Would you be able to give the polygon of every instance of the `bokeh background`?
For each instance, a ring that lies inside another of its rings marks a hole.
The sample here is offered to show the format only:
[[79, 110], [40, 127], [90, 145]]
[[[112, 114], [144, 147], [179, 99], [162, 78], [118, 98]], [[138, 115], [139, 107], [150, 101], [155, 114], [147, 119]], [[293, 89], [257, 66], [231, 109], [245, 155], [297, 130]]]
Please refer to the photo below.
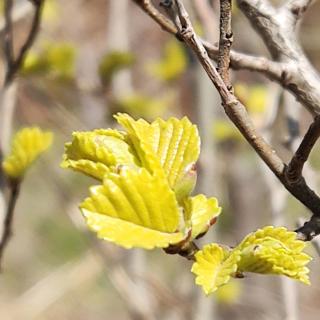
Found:
[[[299, 220], [308, 218], [306, 210], [283, 189], [253, 151], [223, 114], [218, 95], [191, 52], [172, 36], [166, 33], [130, 0], [46, 0], [40, 33], [17, 78], [15, 91], [12, 97], [14, 106], [12, 132], [24, 126], [36, 125], [53, 131], [55, 135], [53, 146], [28, 173], [23, 183], [15, 214], [14, 235], [5, 253], [3, 271], [0, 277], [0, 319], [11, 320], [88, 319], [92, 320], [113, 319], [200, 319], [260, 319], [316, 320], [319, 316], [320, 282], [319, 256], [312, 245], [308, 249], [315, 259], [311, 263], [311, 287], [278, 277], [247, 274], [245, 279], [232, 281], [207, 299], [195, 284], [190, 262], [180, 257], [167, 255], [160, 251], [125, 250], [108, 243], [97, 240], [85, 227], [77, 206], [88, 193], [88, 188], [94, 181], [76, 173], [59, 168], [65, 142], [70, 141], [72, 131], [117, 127], [111, 115], [119, 111], [151, 120], [157, 117], [182, 116], [186, 115], [199, 126], [202, 143], [201, 155], [198, 165], [198, 183], [195, 192], [217, 197], [224, 211], [218, 222], [199, 243], [218, 242], [233, 246], [248, 233], [266, 225], [284, 225], [294, 230]], [[305, 131], [311, 118], [293, 98], [276, 85], [258, 74], [241, 71], [232, 72], [235, 91], [247, 107], [257, 127], [269, 139], [284, 158], [288, 159], [301, 132]], [[218, 1], [195, 0], [186, 2], [193, 21], [199, 34], [213, 42], [218, 41]], [[266, 49], [241, 12], [233, 6], [234, 48], [242, 52], [268, 56]], [[300, 38], [304, 49], [316, 68], [320, 67], [319, 19], [320, 3], [316, 2], [308, 12], [301, 27]], [[15, 41], [17, 49], [22, 42], [30, 25], [31, 5], [27, 0], [15, 1]], [[317, 188], [319, 177], [319, 148], [315, 147], [306, 174], [312, 185]], [[296, 118], [298, 126], [294, 132], [288, 124], [288, 117]], [[4, 71], [3, 60], [1, 56], [0, 73]], [[3, 29], [3, 16], [0, 17], [0, 28]]]

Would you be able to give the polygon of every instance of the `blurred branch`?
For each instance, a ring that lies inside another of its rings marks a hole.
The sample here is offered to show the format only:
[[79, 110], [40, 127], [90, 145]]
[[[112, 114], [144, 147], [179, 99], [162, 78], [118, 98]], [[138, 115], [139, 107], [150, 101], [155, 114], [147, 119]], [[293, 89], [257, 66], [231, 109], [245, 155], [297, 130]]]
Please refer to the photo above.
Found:
[[17, 57], [14, 57], [13, 42], [12, 10], [13, 4], [13, 0], [7, 0], [4, 7], [5, 15], [4, 40], [4, 49], [6, 61], [6, 71], [4, 83], [5, 87], [9, 85], [13, 80], [14, 77], [21, 66], [26, 55], [28, 51], [33, 44], [38, 33], [40, 26], [41, 14], [44, 0], [31, 1], [34, 6], [34, 15], [32, 21], [31, 27], [28, 34], [26, 39], [19, 51]]
[[[13, 8], [12, 15], [12, 22], [15, 23], [19, 22], [20, 21], [30, 14], [32, 11], [32, 6], [27, 2], [21, 2], [23, 3], [19, 3], [19, 4], [17, 7]], [[4, 30], [5, 23], [5, 19], [1, 17], [0, 20], [0, 35], [2, 35], [2, 33]]]
[[[0, 147], [0, 156], [2, 157], [9, 143], [15, 102], [16, 86], [14, 80], [16, 74], [22, 65], [26, 54], [33, 44], [40, 28], [40, 19], [44, 0], [33, 0], [31, 1], [34, 7], [34, 14], [31, 26], [26, 38], [17, 55], [15, 57], [14, 48], [13, 21], [13, 0], [6, 0], [4, 3], [4, 31], [3, 40], [4, 54], [6, 69], [3, 87], [0, 93], [0, 99], [1, 121], [0, 125], [1, 131], [0, 138], [1, 142]], [[19, 194], [20, 185], [20, 181], [10, 181], [8, 186], [10, 190], [10, 196], [4, 212], [3, 227], [0, 245], [0, 266], [4, 251], [12, 234], [12, 225], [15, 205]], [[1, 199], [4, 198], [4, 190], [6, 186], [4, 173], [2, 169], [2, 162], [0, 162], [0, 183]], [[2, 211], [0, 214], [2, 217]]]
[[16, 181], [11, 181], [10, 186], [10, 195], [6, 211], [4, 222], [3, 231], [0, 243], [0, 269], [2, 269], [2, 260], [4, 253], [6, 247], [12, 235], [12, 229], [14, 213], [15, 206], [19, 195], [20, 186], [20, 182], [15, 180]]
[[69, 292], [75, 291], [92, 282], [102, 270], [101, 264], [97, 260], [97, 256], [90, 251], [83, 254], [79, 260], [68, 262], [63, 265], [56, 267], [53, 272], [50, 273], [39, 280], [10, 303], [5, 306], [1, 305], [0, 317], [4, 319], [30, 319], [47, 318], [44, 314], [55, 303]]
[[[14, 60], [13, 43], [13, 31], [11, 15], [12, 10], [13, 6], [13, 0], [8, 0], [4, 2], [4, 15], [5, 19], [4, 32], [5, 32], [4, 37], [4, 54], [6, 61], [7, 65], [7, 69], [9, 69], [11, 64], [12, 65]], [[6, 79], [5, 82], [6, 84]]]

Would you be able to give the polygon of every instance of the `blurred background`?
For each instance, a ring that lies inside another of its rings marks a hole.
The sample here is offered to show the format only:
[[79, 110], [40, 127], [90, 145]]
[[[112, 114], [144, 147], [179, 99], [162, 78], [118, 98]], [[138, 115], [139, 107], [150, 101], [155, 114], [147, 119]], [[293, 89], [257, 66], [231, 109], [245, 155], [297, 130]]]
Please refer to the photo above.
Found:
[[[200, 288], [195, 285], [190, 262], [178, 256], [170, 256], [161, 251], [126, 250], [96, 239], [85, 227], [77, 205], [88, 193], [88, 187], [96, 182], [77, 173], [59, 169], [65, 141], [70, 141], [72, 132], [117, 126], [111, 115], [119, 111], [150, 120], [160, 117], [187, 115], [199, 128], [202, 142], [201, 155], [198, 165], [198, 183], [195, 192], [217, 197], [224, 210], [218, 221], [198, 245], [214, 241], [232, 246], [237, 243], [248, 233], [266, 225], [283, 225], [293, 230], [299, 221], [308, 217], [307, 211], [282, 188], [223, 113], [218, 95], [192, 53], [175, 38], [165, 32], [130, 0], [45, 0], [40, 34], [27, 57], [16, 81], [13, 96], [13, 111], [12, 133], [24, 126], [36, 125], [54, 132], [55, 138], [53, 146], [28, 173], [23, 183], [15, 214], [14, 234], [5, 253], [2, 273], [0, 277], [0, 319], [11, 320], [88, 319], [92, 320], [113, 319], [200, 319], [271, 319], [310, 320], [319, 318], [318, 302], [320, 298], [319, 257], [312, 245], [308, 250], [314, 258], [311, 264], [311, 287], [278, 277], [247, 274], [245, 279], [234, 280], [211, 296], [206, 298]], [[232, 74], [235, 91], [250, 113], [257, 127], [284, 158], [288, 159], [296, 147], [300, 135], [308, 128], [311, 118], [291, 96], [259, 74], [236, 70]], [[219, 1], [194, 0], [185, 2], [198, 33], [213, 43], [218, 41]], [[268, 56], [266, 48], [235, 4], [233, 14], [234, 48], [242, 52]], [[318, 39], [320, 3], [316, 2], [307, 13], [301, 28], [300, 37], [303, 48], [316, 68], [320, 67], [320, 43]], [[31, 22], [32, 7], [27, 0], [16, 0], [14, 10], [14, 34], [17, 47], [22, 43]], [[319, 150], [316, 146], [305, 174], [314, 187], [318, 186], [320, 163]], [[3, 39], [3, 13], [0, 20], [0, 35]], [[3, 56], [1, 56], [0, 73], [4, 71]]]

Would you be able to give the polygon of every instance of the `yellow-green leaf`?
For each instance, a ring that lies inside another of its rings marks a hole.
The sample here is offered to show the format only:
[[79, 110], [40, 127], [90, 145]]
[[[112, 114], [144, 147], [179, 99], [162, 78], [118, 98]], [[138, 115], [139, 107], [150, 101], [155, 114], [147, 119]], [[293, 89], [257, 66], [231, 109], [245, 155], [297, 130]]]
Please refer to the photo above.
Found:
[[102, 180], [105, 175], [110, 172], [110, 171], [109, 167], [102, 163], [84, 159], [77, 160], [73, 160], [65, 158], [61, 164], [62, 169], [63, 168], [69, 168], [87, 175], [98, 180]]
[[148, 228], [120, 219], [97, 213], [84, 209], [81, 210], [86, 220], [87, 224], [92, 231], [96, 232], [99, 238], [109, 241], [128, 249], [135, 247], [138, 247], [146, 249], [152, 249], [156, 247], [163, 248], [167, 247], [171, 244], [176, 244], [183, 240], [184, 236], [181, 232], [167, 233], [169, 232], [162, 232]]
[[216, 244], [210, 244], [205, 246], [204, 246], [202, 250], [198, 251], [195, 256], [195, 262], [192, 267], [192, 271], [196, 276], [196, 284], [201, 286], [207, 296], [228, 282], [232, 276], [236, 273], [237, 269], [237, 264], [240, 259], [240, 252], [234, 251], [231, 253], [227, 250]]
[[124, 165], [132, 167], [137, 167], [139, 161], [135, 155], [131, 147], [126, 143], [124, 134], [118, 131], [109, 129], [98, 129], [90, 132], [74, 132], [72, 143], [65, 143], [65, 152], [61, 166], [64, 168], [70, 168], [84, 173], [100, 180], [102, 180], [105, 174], [110, 171], [116, 171], [119, 166]]
[[302, 252], [306, 245], [306, 243], [296, 239], [296, 233], [288, 230], [283, 227], [275, 227], [269, 226], [248, 235], [236, 249], [241, 251], [241, 259], [238, 266], [240, 271], [245, 271], [266, 274], [274, 274], [285, 275], [289, 277], [300, 281], [304, 283], [309, 284], [308, 274], [309, 270], [306, 266], [311, 259], [311, 257]]
[[22, 129], [16, 133], [13, 139], [12, 145], [11, 152], [8, 156], [6, 156], [2, 164], [4, 172], [11, 178], [19, 178], [24, 175], [26, 171], [31, 165], [38, 157], [42, 153], [51, 145], [53, 138], [53, 134], [50, 132], [43, 132], [40, 128], [36, 127]]
[[166, 121], [158, 118], [150, 124], [142, 119], [136, 121], [126, 114], [117, 114], [116, 119], [128, 132], [133, 145], [139, 156], [144, 167], [151, 171], [153, 171], [159, 161], [163, 168], [169, 182], [170, 187], [174, 189], [185, 176], [186, 173], [197, 160], [199, 156], [200, 146], [200, 141], [197, 129], [186, 117], [180, 120], [172, 118]]
[[[144, 168], [139, 169], [138, 171], [123, 167], [118, 174], [110, 173], [104, 177], [103, 185], [91, 187], [91, 196], [84, 201], [80, 207], [88, 211], [120, 220], [155, 231], [172, 234], [179, 233], [179, 242], [183, 237], [182, 233], [178, 231], [181, 217], [176, 199], [173, 191], [169, 188], [166, 180], [160, 177], [152, 175]], [[107, 234], [108, 230], [114, 234], [113, 227], [108, 228], [104, 224], [104, 238], [108, 238]], [[115, 240], [118, 244], [123, 245]]]
[[187, 198], [184, 202], [185, 216], [185, 220], [189, 222], [191, 226], [192, 230], [192, 238], [195, 238], [202, 234], [206, 233], [210, 226], [216, 222], [216, 218], [220, 215], [221, 211], [221, 207], [218, 206], [218, 200], [215, 198], [206, 198], [203, 194], [199, 194], [198, 196], [192, 197]]

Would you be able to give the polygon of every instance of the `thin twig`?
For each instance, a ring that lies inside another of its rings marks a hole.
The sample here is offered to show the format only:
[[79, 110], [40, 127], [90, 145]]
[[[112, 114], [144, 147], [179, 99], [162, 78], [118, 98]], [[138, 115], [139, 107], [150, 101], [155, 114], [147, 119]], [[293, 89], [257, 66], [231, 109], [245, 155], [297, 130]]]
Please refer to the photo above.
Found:
[[275, 151], [256, 130], [245, 108], [237, 98], [228, 89], [209, 58], [207, 52], [203, 46], [201, 41], [195, 33], [189, 18], [188, 14], [180, 0], [175, 1], [178, 10], [182, 28], [180, 32], [180, 36], [185, 42], [196, 54], [200, 62], [207, 73], [210, 79], [220, 94], [226, 114], [237, 127], [245, 138], [250, 144], [265, 163], [278, 178], [288, 191], [308, 208], [316, 215], [320, 217], [320, 199], [316, 193], [308, 187], [304, 179], [299, 180], [297, 183], [291, 184], [288, 183], [284, 174], [285, 165]]
[[[259, 57], [247, 54], [236, 52], [238, 51], [231, 50], [230, 55], [230, 66], [235, 69], [243, 69], [257, 72], [262, 73], [271, 79], [280, 83], [284, 85], [284, 80], [288, 79], [289, 70], [287, 70], [285, 65], [281, 63], [272, 61], [264, 57]], [[178, 30], [175, 24], [157, 10], [153, 5], [150, 0], [133, 0], [139, 7], [151, 17], [154, 21], [158, 23], [162, 29], [174, 35], [178, 36]], [[201, 39], [203, 45], [207, 51], [210, 58], [216, 61], [218, 57], [219, 47], [203, 39]]]
[[218, 65], [218, 71], [222, 79], [225, 83], [229, 89], [231, 89], [230, 74], [229, 70], [230, 64], [230, 54], [231, 46], [233, 41], [233, 37], [231, 25], [231, 15], [232, 5], [231, 0], [220, 0], [220, 26], [219, 49], [217, 67]]
[[12, 235], [12, 227], [13, 223], [14, 211], [18, 196], [19, 196], [20, 186], [20, 182], [15, 180], [16, 181], [11, 181], [10, 195], [6, 213], [4, 221], [2, 237], [1, 236], [0, 247], [0, 270], [1, 268], [1, 264], [5, 249]]
[[[4, 53], [6, 66], [5, 77], [2, 92], [0, 92], [0, 105], [2, 112], [2, 118], [6, 119], [7, 123], [2, 123], [2, 128], [8, 128], [12, 122], [13, 107], [10, 106], [12, 100], [7, 98], [15, 88], [14, 78], [22, 64], [27, 53], [33, 44], [40, 28], [40, 19], [44, 0], [31, 0], [34, 7], [34, 14], [30, 30], [25, 41], [19, 51], [16, 58], [14, 54], [14, 46], [13, 31], [12, 18], [13, 0], [6, 0], [4, 8], [5, 23], [4, 30]], [[4, 226], [0, 243], [0, 269], [3, 255], [12, 233], [12, 226], [15, 206], [19, 193], [20, 185], [20, 181], [9, 181], [10, 195], [7, 206], [4, 219]], [[4, 173], [2, 169], [0, 169], [0, 190], [2, 194], [4, 194], [5, 184]], [[2, 147], [8, 145], [7, 141], [1, 141], [3, 145], [0, 145], [0, 155], [2, 156], [4, 151]], [[7, 137], [1, 136], [1, 139], [7, 140]], [[2, 130], [3, 134], [7, 130]], [[8, 114], [8, 109], [11, 112]]]
[[312, 124], [311, 124], [300, 145], [293, 156], [287, 167], [286, 172], [286, 176], [289, 183], [294, 183], [301, 179], [303, 167], [309, 156], [315, 144], [320, 136], [320, 116], [316, 116]]
[[[6, 44], [7, 49], [6, 58], [7, 68], [5, 76], [4, 85], [6, 87], [12, 82], [14, 77], [21, 66], [28, 51], [33, 44], [38, 33], [40, 27], [41, 15], [44, 0], [32, 1], [35, 8], [34, 14], [30, 30], [27, 37], [18, 54], [16, 58], [14, 56], [13, 49], [12, 20], [11, 15], [12, 7], [12, 0], [6, 1], [10, 10], [6, 13], [5, 39], [8, 39], [8, 44]], [[10, 2], [11, 6], [9, 6]]]
[[[295, 23], [291, 12], [286, 5], [280, 8], [274, 7], [268, 0], [237, 0], [238, 6], [248, 19], [252, 26], [258, 33], [264, 42], [274, 61], [283, 63], [285, 67], [283, 70], [283, 80], [279, 82], [286, 90], [290, 91], [305, 108], [314, 116], [320, 113], [320, 93], [318, 89], [320, 86], [320, 79], [318, 73], [309, 61], [302, 49], [297, 36], [297, 23]], [[306, 0], [291, 0], [289, 4], [298, 3], [302, 4]], [[305, 11], [301, 10], [300, 14]]]
[[141, 8], [154, 20], [166, 31], [173, 34], [177, 34], [177, 29], [173, 22], [159, 12], [154, 6], [151, 2], [150, 0], [132, 0]]
[[4, 31], [4, 51], [6, 62], [8, 67], [12, 64], [14, 60], [13, 43], [13, 34], [12, 19], [11, 15], [13, 6], [13, 0], [8, 0], [4, 2], [4, 16], [5, 20]]
[[[245, 138], [250, 144], [265, 163], [278, 178], [287, 190], [313, 213], [311, 220], [305, 224], [303, 228], [299, 229], [303, 235], [305, 239], [310, 239], [320, 233], [320, 198], [307, 184], [303, 177], [296, 182], [292, 183], [288, 183], [285, 172], [286, 166], [281, 159], [272, 148], [256, 130], [245, 108], [237, 98], [230, 92], [211, 61], [202, 40], [195, 34], [188, 15], [181, 1], [175, 0], [179, 15], [181, 26], [178, 34], [173, 32], [182, 40], [194, 51], [210, 79], [220, 94], [226, 114], [237, 127]], [[238, 0], [242, 10], [245, 12], [252, 24], [256, 25], [260, 34], [265, 41], [270, 51], [274, 57], [278, 57], [288, 49], [289, 54], [287, 57], [285, 64], [291, 67], [281, 74], [286, 84], [285, 88], [289, 89], [297, 98], [301, 102], [314, 114], [319, 113], [320, 97], [319, 93], [312, 89], [320, 86], [319, 79], [311, 65], [310, 65], [297, 44], [293, 45], [294, 35], [289, 36], [290, 40], [282, 42], [283, 33], [279, 34], [280, 27], [279, 25], [281, 16], [276, 16], [276, 11], [268, 1], [252, 0]], [[292, 69], [292, 59], [299, 61], [299, 66]], [[304, 77], [301, 68], [307, 69], [308, 78]], [[271, 43], [268, 44], [268, 38], [271, 38]], [[145, 10], [145, 7], [139, 2], [141, 7]], [[150, 2], [146, 0], [142, 3]], [[158, 18], [157, 22], [161, 25]], [[314, 86], [317, 82], [319, 85]]]

